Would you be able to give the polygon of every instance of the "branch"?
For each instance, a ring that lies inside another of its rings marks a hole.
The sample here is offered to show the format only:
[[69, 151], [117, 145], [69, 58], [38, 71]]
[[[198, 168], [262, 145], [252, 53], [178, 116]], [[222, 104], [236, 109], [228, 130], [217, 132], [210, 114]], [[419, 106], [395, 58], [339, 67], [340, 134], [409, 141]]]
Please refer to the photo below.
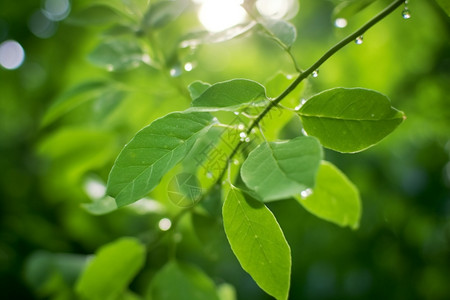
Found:
[[[298, 76], [278, 97], [271, 101], [267, 107], [263, 110], [247, 129], [246, 134], [249, 135], [254, 127], [256, 127], [272, 108], [277, 105], [288, 95], [305, 79], [310, 75], [332, 56], [346, 45], [352, 42], [357, 38], [365, 33], [369, 29], [387, 16], [404, 3], [404, 0], [396, 0], [377, 15], [370, 20], [353, 33], [349, 35], [331, 48], [321, 57], [307, 69]], [[240, 141], [235, 147], [228, 158], [228, 163], [230, 163], [236, 153], [244, 142]], [[227, 168], [224, 168], [217, 181], [219, 183], [224, 175]]]

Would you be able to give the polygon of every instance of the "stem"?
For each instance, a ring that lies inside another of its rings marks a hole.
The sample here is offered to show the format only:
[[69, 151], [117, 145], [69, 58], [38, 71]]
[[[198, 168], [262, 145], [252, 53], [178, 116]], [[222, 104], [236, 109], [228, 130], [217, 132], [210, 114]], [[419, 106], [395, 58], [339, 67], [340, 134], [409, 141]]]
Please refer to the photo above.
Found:
[[[246, 134], [249, 135], [254, 127], [258, 125], [271, 109], [279, 103], [288, 95], [305, 79], [316, 70], [333, 55], [345, 46], [353, 41], [358, 37], [364, 34], [369, 29], [388, 15], [405, 2], [405, 0], [395, 0], [386, 8], [354, 32], [339, 42], [331, 48], [314, 63], [297, 77], [278, 97], [271, 101], [268, 105], [251, 124], [247, 129]], [[241, 140], [233, 150], [228, 158], [228, 162], [229, 164], [243, 143]], [[220, 182], [227, 169], [225, 167], [216, 182]]]

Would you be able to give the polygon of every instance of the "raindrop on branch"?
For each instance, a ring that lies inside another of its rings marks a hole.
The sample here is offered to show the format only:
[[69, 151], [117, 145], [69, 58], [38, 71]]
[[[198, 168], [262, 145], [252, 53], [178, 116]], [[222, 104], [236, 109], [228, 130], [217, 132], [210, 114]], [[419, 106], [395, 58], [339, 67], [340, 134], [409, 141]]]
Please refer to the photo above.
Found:
[[319, 70], [318, 69], [312, 72], [312, 77], [317, 78], [319, 75]]
[[355, 43], [358, 45], [362, 44], [363, 42], [363, 36], [362, 35], [360, 36], [355, 39]]

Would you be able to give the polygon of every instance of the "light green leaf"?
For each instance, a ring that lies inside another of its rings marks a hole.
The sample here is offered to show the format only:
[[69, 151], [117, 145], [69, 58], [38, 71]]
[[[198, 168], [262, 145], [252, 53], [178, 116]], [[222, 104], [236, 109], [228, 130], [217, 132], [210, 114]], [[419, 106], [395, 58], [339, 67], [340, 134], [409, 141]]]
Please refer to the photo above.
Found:
[[322, 149], [317, 139], [310, 137], [298, 137], [285, 142], [265, 142], [252, 151], [243, 164], [241, 170], [241, 176], [246, 185], [253, 190], [265, 201], [284, 199], [300, 193], [301, 191], [314, 186], [315, 177], [319, 167], [322, 156]]
[[297, 32], [295, 26], [290, 23], [283, 20], [268, 19], [263, 22], [263, 26], [269, 31], [268, 35], [280, 41], [286, 48], [290, 48], [295, 41], [297, 36]]
[[76, 284], [76, 291], [83, 299], [102, 300], [117, 299], [118, 296], [125, 291], [128, 285], [139, 270], [144, 265], [145, 257], [145, 247], [137, 240], [133, 238], [123, 238], [114, 242], [101, 247], [97, 252], [95, 256], [84, 271]]
[[193, 299], [198, 300], [219, 300], [214, 283], [209, 277], [200, 270], [193, 266], [172, 261], [167, 264], [156, 274], [151, 283], [146, 299], [153, 300], [189, 300]]
[[354, 185], [342, 172], [329, 162], [323, 161], [319, 170], [316, 181], [316, 185], [311, 194], [304, 197], [296, 197], [306, 210], [320, 218], [337, 224], [341, 226], [349, 226], [354, 229], [358, 228], [361, 214], [361, 209], [360, 198], [358, 190]]
[[221, 82], [214, 84], [203, 92], [200, 96], [193, 100], [192, 106], [199, 110], [207, 111], [228, 110], [233, 110], [245, 105], [249, 105], [262, 100], [266, 99], [265, 92], [265, 88], [260, 84], [254, 81], [243, 79], [235, 79], [227, 81]]
[[317, 137], [323, 146], [341, 152], [357, 152], [373, 146], [394, 130], [405, 118], [403, 112], [399, 111], [392, 107], [390, 101], [387, 97], [376, 91], [359, 88], [335, 88], [320, 93], [310, 98], [299, 110], [299, 114], [303, 123], [304, 130], [310, 135]]
[[184, 37], [180, 44], [180, 48], [196, 47], [202, 44], [211, 44], [224, 42], [233, 39], [246, 33], [254, 27], [257, 23], [253, 21], [247, 23], [234, 26], [219, 32], [202, 31], [190, 33]]
[[192, 100], [194, 100], [196, 99], [211, 86], [211, 84], [204, 82], [200, 81], [196, 81], [192, 83], [188, 86], [188, 89]]
[[340, 18], [348, 19], [352, 17], [364, 9], [371, 4], [377, 0], [351, 0], [349, 1], [344, 1], [337, 5], [333, 12], [333, 16], [335, 19]]
[[166, 173], [183, 159], [192, 147], [199, 134], [206, 132], [212, 124], [212, 116], [208, 113], [183, 113], [175, 112], [158, 119], [137, 133], [135, 137], [124, 147], [115, 162], [108, 179], [107, 188], [107, 193], [116, 199], [116, 202], [119, 207], [135, 202], [144, 196], [157, 186], [162, 177]]
[[138, 67], [142, 62], [144, 55], [144, 53], [141, 46], [135, 38], [118, 37], [114, 39], [105, 41], [95, 48], [88, 56], [88, 60], [95, 65], [102, 67], [110, 71], [120, 71], [129, 70]]
[[93, 100], [100, 96], [105, 89], [109, 87], [110, 91], [112, 89], [116, 90], [107, 81], [99, 80], [89, 81], [83, 82], [64, 92], [55, 100], [53, 104], [48, 110], [42, 119], [41, 126], [46, 126], [70, 111], [82, 104], [88, 101]]
[[152, 28], [152, 29], [164, 27], [166, 25], [177, 18], [186, 8], [188, 6], [189, 2], [185, 0], [168, 0], [166, 1], [162, 1], [156, 2], [152, 4], [147, 12], [144, 17], [143, 23], [146, 28]]
[[84, 209], [88, 212], [94, 215], [101, 215], [109, 213], [117, 209], [117, 205], [115, 201], [112, 197], [106, 196], [98, 199], [94, 199], [92, 202], [88, 203], [82, 203], [81, 206]]
[[96, 5], [94, 4], [70, 15], [70, 17], [65, 21], [70, 24], [80, 26], [84, 26], [103, 25], [108, 24], [119, 21], [122, 16], [118, 14], [116, 10], [109, 6], [105, 5]]
[[438, 3], [448, 16], [450, 16], [450, 2], [447, 0], [436, 0], [437, 4]]
[[266, 292], [277, 299], [287, 299], [290, 285], [291, 261], [291, 257], [290, 248], [285, 238], [281, 229], [274, 216], [264, 204], [250, 199], [245, 199], [242, 193], [237, 188], [232, 188], [227, 195], [223, 208], [223, 218], [225, 231], [233, 251], [240, 263], [243, 269], [248, 272], [259, 286]]

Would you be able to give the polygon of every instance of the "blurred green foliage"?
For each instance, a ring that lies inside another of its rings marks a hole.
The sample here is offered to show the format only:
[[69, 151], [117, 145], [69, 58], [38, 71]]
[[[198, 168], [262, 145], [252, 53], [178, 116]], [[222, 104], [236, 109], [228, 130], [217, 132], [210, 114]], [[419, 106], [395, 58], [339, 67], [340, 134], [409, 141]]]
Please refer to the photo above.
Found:
[[[229, 41], [199, 46], [193, 50], [177, 48], [179, 33], [199, 26], [194, 10], [189, 10], [154, 35], [159, 51], [155, 56], [164, 56], [167, 63], [160, 72], [149, 64], [140, 63], [130, 70], [110, 73], [95, 50], [105, 37], [106, 25], [83, 27], [77, 26], [76, 18], [58, 22], [55, 34], [45, 39], [35, 36], [28, 26], [30, 18], [40, 7], [38, 2], [29, 0], [16, 3], [8, 0], [0, 2], [0, 41], [16, 39], [26, 51], [25, 63], [16, 70], [0, 69], [0, 258], [0, 285], [4, 299], [72, 299], [74, 283], [89, 257], [103, 246], [125, 236], [132, 236], [148, 243], [159, 239], [158, 224], [162, 218], [170, 217], [179, 209], [168, 203], [166, 186], [175, 173], [169, 174], [151, 195], [152, 199], [99, 216], [91, 214], [82, 205], [96, 200], [86, 192], [86, 184], [105, 182], [113, 162], [123, 145], [140, 129], [158, 117], [189, 107], [188, 84], [196, 80], [213, 83], [233, 78], [246, 78], [265, 83], [279, 71], [295, 73], [290, 59], [274, 42], [260, 35], [242, 36]], [[321, 66], [319, 77], [309, 80], [304, 88], [304, 97], [335, 86], [373, 88], [390, 97], [394, 106], [404, 111], [408, 118], [394, 133], [377, 146], [365, 152], [349, 155], [327, 151], [324, 156], [344, 171], [360, 190], [364, 207], [360, 227], [357, 231], [340, 228], [310, 215], [294, 200], [271, 203], [269, 207], [277, 217], [291, 247], [293, 261], [290, 297], [296, 299], [450, 299], [450, 109], [450, 43], [449, 18], [435, 1], [412, 1], [408, 4], [412, 18], [404, 21], [399, 10], [365, 33], [363, 45], [349, 45]], [[182, 219], [180, 235], [175, 235], [180, 260], [199, 266], [218, 284], [232, 283], [239, 299], [269, 299], [240, 268], [218, 224], [201, 216], [193, 221], [217, 229], [215, 234], [206, 230], [196, 235], [189, 219]], [[301, 67], [307, 67], [327, 49], [382, 9], [389, 1], [377, 1], [349, 19], [347, 28], [333, 27], [333, 10], [340, 1], [302, 0], [298, 14], [293, 20], [299, 36], [291, 48]], [[164, 265], [170, 255], [169, 243], [165, 239], [149, 250], [145, 263], [147, 267], [131, 284], [123, 299], [139, 299], [136, 293], [145, 294], [156, 271]], [[78, 99], [71, 99], [70, 90], [84, 82], [99, 83]], [[73, 1], [71, 17], [82, 10], [89, 1]], [[93, 16], [100, 15], [106, 23], [114, 19], [109, 12], [94, 11]], [[300, 130], [289, 122], [284, 134], [293, 135]], [[68, 107], [55, 107], [57, 99], [66, 99]], [[188, 62], [196, 66], [189, 73], [182, 66]], [[120, 34], [122, 28], [115, 28], [106, 34]], [[127, 53], [135, 48], [125, 41]], [[147, 15], [148, 22], [160, 22]]]

